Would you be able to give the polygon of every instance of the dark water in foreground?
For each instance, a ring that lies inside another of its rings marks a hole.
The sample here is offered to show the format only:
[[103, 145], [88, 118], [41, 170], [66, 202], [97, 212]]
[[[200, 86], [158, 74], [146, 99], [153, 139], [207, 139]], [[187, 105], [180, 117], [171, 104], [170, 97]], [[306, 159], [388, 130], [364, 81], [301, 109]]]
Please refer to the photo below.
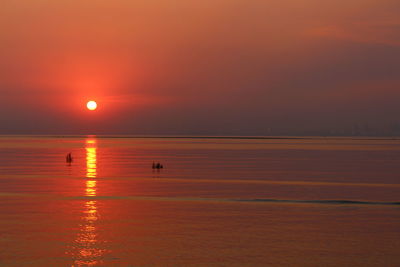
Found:
[[[400, 141], [384, 139], [275, 139], [123, 138], [104, 138], [88, 137], [62, 138], [5, 136], [0, 138], [0, 266], [280, 266], [400, 266]], [[161, 161], [166, 168], [159, 171], [152, 171], [152, 161]], [[70, 165], [65, 163], [65, 155], [71, 151], [75, 161]]]

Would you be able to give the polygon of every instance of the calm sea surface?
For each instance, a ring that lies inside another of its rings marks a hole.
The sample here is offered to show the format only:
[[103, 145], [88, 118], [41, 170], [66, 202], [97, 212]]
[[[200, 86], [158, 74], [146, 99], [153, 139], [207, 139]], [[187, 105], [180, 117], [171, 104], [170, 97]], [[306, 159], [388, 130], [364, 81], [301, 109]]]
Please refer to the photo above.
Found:
[[[165, 138], [2, 136], [0, 140], [0, 266], [283, 266], [400, 266], [400, 140], [328, 138], [254, 139]], [[158, 171], [151, 168], [153, 161], [163, 163], [165, 168]], [[74, 158], [72, 164], [66, 164], [65, 155], [71, 151]]]

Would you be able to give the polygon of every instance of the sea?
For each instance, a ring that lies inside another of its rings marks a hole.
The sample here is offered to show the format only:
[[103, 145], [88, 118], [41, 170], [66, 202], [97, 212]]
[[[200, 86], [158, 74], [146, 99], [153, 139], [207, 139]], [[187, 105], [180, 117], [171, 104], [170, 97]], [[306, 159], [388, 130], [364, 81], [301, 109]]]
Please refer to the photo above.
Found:
[[[0, 136], [0, 266], [400, 266], [400, 138], [293, 137], [172, 137], [106, 136]], [[68, 152], [72, 154], [73, 162], [65, 162]], [[159, 169], [153, 169], [153, 163], [164, 165]]]

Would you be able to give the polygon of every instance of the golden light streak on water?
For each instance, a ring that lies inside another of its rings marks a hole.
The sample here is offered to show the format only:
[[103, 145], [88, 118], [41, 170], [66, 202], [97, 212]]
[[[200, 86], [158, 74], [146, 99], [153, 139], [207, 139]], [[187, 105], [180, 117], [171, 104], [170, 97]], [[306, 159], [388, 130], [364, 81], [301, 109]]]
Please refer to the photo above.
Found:
[[[92, 266], [101, 264], [101, 259], [106, 250], [100, 248], [100, 243], [98, 237], [98, 230], [96, 224], [99, 218], [98, 212], [97, 201], [95, 200], [89, 200], [85, 202], [82, 219], [82, 223], [79, 227], [79, 232], [75, 241], [75, 246], [73, 255], [74, 257], [74, 266]], [[84, 193], [86, 197], [95, 197], [97, 194], [97, 175], [97, 154], [96, 139], [90, 138], [85, 141], [86, 147], [86, 176], [85, 189]]]
[[96, 178], [97, 174], [97, 153], [96, 140], [94, 139], [87, 139], [86, 142], [86, 177], [89, 178]]
[[97, 181], [93, 180], [89, 180], [87, 181], [86, 182], [86, 190], [85, 195], [88, 196], [96, 196], [96, 185]]

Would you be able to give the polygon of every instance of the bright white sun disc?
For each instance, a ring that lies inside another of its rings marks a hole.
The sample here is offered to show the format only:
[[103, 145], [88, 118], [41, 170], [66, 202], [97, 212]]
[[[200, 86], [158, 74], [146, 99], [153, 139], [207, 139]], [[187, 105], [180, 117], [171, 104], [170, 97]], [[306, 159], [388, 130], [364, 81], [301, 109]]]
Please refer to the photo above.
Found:
[[97, 106], [97, 103], [94, 101], [91, 101], [87, 102], [87, 108], [90, 110], [96, 110]]

